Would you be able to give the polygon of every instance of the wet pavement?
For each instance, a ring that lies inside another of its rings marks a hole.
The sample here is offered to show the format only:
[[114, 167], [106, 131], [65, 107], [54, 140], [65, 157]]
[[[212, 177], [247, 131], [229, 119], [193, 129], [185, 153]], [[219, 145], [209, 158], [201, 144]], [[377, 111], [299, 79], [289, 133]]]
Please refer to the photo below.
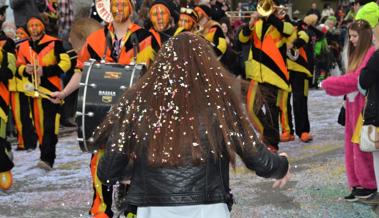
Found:
[[[311, 127], [314, 140], [310, 143], [301, 143], [298, 138], [293, 142], [280, 144], [280, 150], [289, 154], [293, 175], [288, 185], [282, 189], [272, 189], [273, 180], [261, 179], [244, 167], [242, 163], [238, 162], [236, 169], [231, 171], [231, 185], [236, 201], [231, 214], [231, 218], [255, 218], [298, 217], [311, 218], [316, 217], [335, 218], [366, 218], [377, 217], [372, 207], [359, 203], [344, 202], [343, 197], [349, 193], [346, 183], [343, 148], [343, 128], [336, 123], [337, 117], [342, 100], [341, 98], [328, 97], [321, 91], [311, 91], [309, 104]], [[57, 159], [55, 169], [47, 173], [34, 167], [39, 158], [39, 151], [27, 152], [14, 152], [16, 166], [13, 170], [14, 182], [12, 189], [5, 193], [0, 191], [0, 218], [51, 218], [71, 218], [89, 217], [87, 213], [92, 196], [91, 182], [89, 168], [90, 154], [81, 152], [76, 142], [76, 135], [72, 130], [64, 129], [57, 148]]]

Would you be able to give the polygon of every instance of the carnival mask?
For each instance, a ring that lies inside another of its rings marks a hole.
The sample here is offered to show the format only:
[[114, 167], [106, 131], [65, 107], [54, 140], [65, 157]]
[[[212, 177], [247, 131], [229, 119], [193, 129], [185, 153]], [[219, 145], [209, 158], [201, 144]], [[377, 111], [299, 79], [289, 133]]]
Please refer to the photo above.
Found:
[[194, 21], [192, 17], [186, 14], [180, 14], [180, 17], [178, 22], [178, 26], [181, 27], [186, 30], [191, 30], [194, 24]]
[[170, 20], [171, 14], [169, 10], [165, 5], [161, 4], [156, 4], [152, 6], [150, 10], [150, 18], [155, 30], [156, 30], [159, 32], [166, 30], [170, 23]]
[[40, 20], [36, 18], [32, 18], [28, 21], [27, 26], [28, 32], [29, 32], [31, 37], [35, 38], [39, 38], [44, 33], [45, 27], [41, 20]]
[[130, 15], [132, 10], [132, 8], [131, 4], [129, 0], [111, 0], [111, 12], [113, 16], [114, 21], [120, 23], [126, 22]]
[[23, 28], [18, 28], [16, 31], [16, 36], [18, 40], [28, 38], [28, 34], [26, 32]]

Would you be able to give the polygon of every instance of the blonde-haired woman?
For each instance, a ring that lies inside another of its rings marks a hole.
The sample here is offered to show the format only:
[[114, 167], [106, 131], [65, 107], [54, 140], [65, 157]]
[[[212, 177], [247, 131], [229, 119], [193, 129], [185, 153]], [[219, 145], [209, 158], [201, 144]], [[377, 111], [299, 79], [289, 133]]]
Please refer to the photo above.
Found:
[[342, 76], [332, 76], [322, 82], [322, 86], [325, 90], [327, 94], [334, 96], [340, 96], [347, 95], [347, 99], [345, 105], [346, 110], [345, 129], [345, 162], [348, 184], [352, 191], [351, 194], [345, 197], [346, 200], [351, 202], [356, 201], [360, 198], [369, 198], [375, 193], [377, 187], [374, 174], [372, 155], [373, 154], [360, 151], [359, 145], [352, 142], [352, 138], [357, 122], [359, 116], [364, 106], [365, 99], [363, 95], [359, 93], [357, 85], [359, 75], [376, 49], [372, 45], [372, 31], [369, 23], [363, 20], [357, 20], [350, 26], [349, 31], [348, 60], [348, 66], [347, 73]]

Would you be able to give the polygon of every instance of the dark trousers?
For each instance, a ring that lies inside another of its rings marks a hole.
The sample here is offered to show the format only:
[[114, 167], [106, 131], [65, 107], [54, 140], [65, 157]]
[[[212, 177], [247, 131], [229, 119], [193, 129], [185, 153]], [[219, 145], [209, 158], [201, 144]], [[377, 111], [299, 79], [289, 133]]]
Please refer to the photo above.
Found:
[[47, 99], [39, 98], [34, 99], [33, 112], [34, 122], [40, 145], [40, 149], [41, 153], [40, 159], [50, 164], [50, 166], [53, 166], [56, 156], [56, 145], [58, 141], [59, 128], [60, 114], [60, 110], [61, 106], [57, 104], [54, 104]]
[[[292, 87], [293, 105], [293, 110], [295, 125], [295, 133], [300, 137], [303, 132], [310, 132], [310, 126], [308, 114], [308, 98], [309, 84], [309, 80], [305, 74], [291, 71], [290, 78], [290, 82]], [[288, 101], [288, 118], [291, 127], [292, 125], [292, 108], [290, 102], [290, 95]], [[293, 129], [293, 127], [290, 128]]]
[[[277, 103], [278, 97], [278, 93], [279, 89], [275, 86], [265, 83], [258, 83], [254, 81], [251, 81], [248, 93], [247, 99], [247, 106], [249, 115], [256, 129], [260, 132], [261, 136], [263, 135], [263, 142], [267, 145], [271, 145], [277, 149], [279, 149], [278, 145], [280, 141], [279, 124], [279, 108]], [[259, 93], [259, 95], [256, 94]]]
[[31, 98], [27, 96], [22, 92], [15, 92], [10, 96], [12, 96], [11, 100], [12, 104], [12, 110], [14, 121], [16, 127], [17, 133], [18, 144], [17, 149], [35, 149], [37, 144], [37, 137], [34, 126], [33, 126]]
[[[11, 159], [10, 158], [7, 154], [7, 152], [11, 152], [11, 146], [4, 136], [0, 136], [0, 173], [2, 172], [6, 172], [12, 169], [14, 165]], [[6, 124], [4, 120], [0, 119], [0, 128], [6, 128]], [[4, 129], [0, 130], [0, 131], [4, 132], [6, 130]]]
[[[77, 106], [78, 90], [76, 90], [64, 99], [64, 103], [62, 107], [61, 116], [62, 122], [65, 122], [72, 118], [74, 118], [76, 113]], [[63, 79], [63, 83], [65, 87], [68, 84], [74, 73], [74, 71], [72, 70], [68, 72]]]

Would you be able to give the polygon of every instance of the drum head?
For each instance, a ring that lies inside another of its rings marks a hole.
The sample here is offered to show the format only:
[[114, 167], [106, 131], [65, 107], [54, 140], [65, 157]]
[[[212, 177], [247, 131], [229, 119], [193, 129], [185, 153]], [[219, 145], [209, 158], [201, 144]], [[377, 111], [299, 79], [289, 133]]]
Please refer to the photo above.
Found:
[[142, 75], [146, 68], [142, 65], [128, 65], [110, 64], [86, 63], [83, 72], [81, 86], [78, 97], [77, 118], [79, 143], [82, 150], [91, 152], [98, 149], [100, 145], [93, 145], [90, 143], [93, 132], [106, 116], [112, 106], [118, 102], [118, 100], [128, 88], [134, 84]]

